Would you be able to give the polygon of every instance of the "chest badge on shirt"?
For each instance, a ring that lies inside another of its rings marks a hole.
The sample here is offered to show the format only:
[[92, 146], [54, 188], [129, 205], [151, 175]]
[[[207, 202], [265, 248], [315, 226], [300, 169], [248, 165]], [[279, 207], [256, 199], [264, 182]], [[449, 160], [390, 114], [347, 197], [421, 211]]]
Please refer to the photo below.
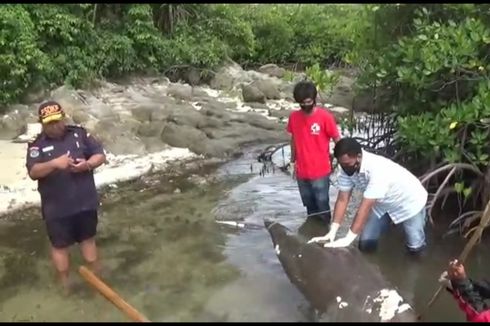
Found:
[[312, 136], [313, 135], [319, 135], [321, 130], [320, 125], [316, 122], [312, 124], [310, 128]]
[[31, 147], [29, 150], [29, 154], [30, 158], [35, 158], [39, 157], [40, 152], [39, 151], [39, 147]]

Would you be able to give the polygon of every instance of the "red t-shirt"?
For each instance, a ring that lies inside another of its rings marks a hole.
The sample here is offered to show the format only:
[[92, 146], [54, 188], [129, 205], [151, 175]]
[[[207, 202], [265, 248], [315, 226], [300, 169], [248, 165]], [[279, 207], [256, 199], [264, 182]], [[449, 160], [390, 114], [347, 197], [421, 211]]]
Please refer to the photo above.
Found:
[[330, 174], [331, 170], [330, 155], [330, 139], [340, 137], [336, 122], [334, 116], [329, 112], [319, 107], [315, 107], [312, 113], [309, 115], [300, 110], [291, 113], [288, 121], [287, 130], [293, 137], [296, 157], [296, 174], [298, 178], [312, 180], [320, 178]]

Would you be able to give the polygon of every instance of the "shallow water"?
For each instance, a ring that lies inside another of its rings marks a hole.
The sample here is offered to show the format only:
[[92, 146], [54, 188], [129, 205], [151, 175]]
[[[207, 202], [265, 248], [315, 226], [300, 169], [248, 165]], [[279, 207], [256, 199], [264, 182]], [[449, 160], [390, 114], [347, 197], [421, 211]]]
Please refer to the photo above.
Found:
[[[251, 152], [242, 158], [219, 167], [216, 171], [205, 169], [200, 171], [209, 181], [202, 185], [202, 177], [185, 175], [171, 178], [157, 175], [121, 185], [105, 193], [101, 210], [98, 243], [104, 268], [103, 279], [127, 301], [153, 321], [312, 321], [312, 315], [306, 300], [289, 281], [276, 257], [269, 235], [262, 226], [264, 218], [275, 219], [295, 230], [304, 222], [304, 212], [295, 182], [288, 176], [278, 171], [258, 177], [260, 165], [255, 163], [255, 153]], [[48, 245], [43, 224], [36, 208], [0, 221], [0, 321], [128, 321], [126, 317], [106, 300], [90, 289], [76, 272], [76, 268], [82, 261], [75, 246], [73, 249], [73, 278], [76, 283], [75, 292], [68, 297], [63, 296], [55, 281], [48, 253]], [[402, 233], [395, 230], [382, 239], [378, 253], [366, 257], [379, 266], [388, 279], [398, 287], [405, 298], [414, 301], [416, 310], [420, 310], [438, 287], [437, 278], [448, 259], [459, 254], [465, 243], [455, 237], [431, 242], [428, 256], [421, 262], [410, 259], [404, 252]], [[465, 319], [448, 293], [443, 293], [427, 316], [429, 321], [461, 321]], [[472, 255], [467, 268], [471, 276], [481, 278], [488, 270], [488, 264], [484, 258], [489, 246], [481, 245]], [[240, 229], [215, 223], [215, 219], [224, 220], [242, 220], [258, 228]], [[331, 187], [332, 199], [335, 199], [335, 187]]]

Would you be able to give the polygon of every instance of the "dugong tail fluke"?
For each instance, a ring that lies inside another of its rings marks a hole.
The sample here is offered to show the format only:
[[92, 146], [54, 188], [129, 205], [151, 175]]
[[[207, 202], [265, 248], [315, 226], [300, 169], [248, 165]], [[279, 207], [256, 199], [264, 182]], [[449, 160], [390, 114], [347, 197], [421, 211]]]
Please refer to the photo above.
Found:
[[367, 261], [357, 248], [327, 248], [315, 243], [308, 244], [305, 239], [295, 234], [280, 223], [264, 220], [264, 224], [271, 236], [274, 248], [284, 270], [293, 284], [298, 288], [317, 311], [327, 317], [329, 321], [354, 322], [413, 322], [417, 321], [415, 313], [409, 304], [405, 302], [394, 287], [384, 279], [378, 268]]

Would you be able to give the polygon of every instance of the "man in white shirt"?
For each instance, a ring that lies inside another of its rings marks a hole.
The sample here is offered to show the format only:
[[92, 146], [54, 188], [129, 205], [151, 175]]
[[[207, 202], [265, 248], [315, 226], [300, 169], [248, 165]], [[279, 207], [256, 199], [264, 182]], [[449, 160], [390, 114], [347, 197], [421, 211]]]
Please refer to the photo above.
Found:
[[[428, 193], [416, 176], [400, 165], [384, 157], [363, 150], [360, 144], [354, 138], [343, 138], [335, 146], [334, 155], [342, 169], [338, 178], [339, 194], [335, 204], [332, 223], [329, 231], [325, 236], [312, 238], [309, 242], [326, 242], [324, 247], [348, 247], [359, 235], [359, 249], [363, 251], [375, 250], [381, 233], [389, 227], [392, 221], [395, 225], [401, 224], [405, 233], [406, 246], [411, 253], [421, 252], [425, 247], [426, 243], [425, 239], [426, 207]], [[335, 241], [336, 234], [343, 220], [354, 186], [363, 192], [363, 198], [347, 235]]]

